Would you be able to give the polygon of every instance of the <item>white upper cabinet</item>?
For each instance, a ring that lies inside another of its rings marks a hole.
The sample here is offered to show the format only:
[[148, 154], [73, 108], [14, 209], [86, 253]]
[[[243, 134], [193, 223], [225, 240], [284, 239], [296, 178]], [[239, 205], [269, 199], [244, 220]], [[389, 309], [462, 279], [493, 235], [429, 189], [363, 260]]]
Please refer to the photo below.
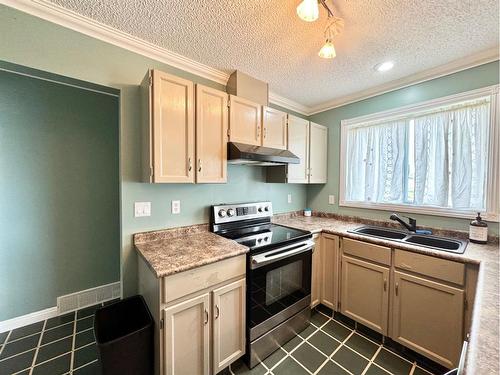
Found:
[[194, 84], [190, 81], [152, 69], [143, 82], [144, 99], [143, 97], [144, 111], [143, 140], [143, 175], [146, 182], [163, 183], [193, 183], [195, 178], [194, 167], [195, 148], [194, 143]]
[[262, 119], [263, 128], [262, 145], [268, 147], [279, 149], [287, 150], [287, 113], [265, 106], [262, 109], [263, 114]]
[[310, 141], [309, 148], [310, 152], [309, 161], [309, 183], [327, 183], [327, 166], [328, 154], [327, 150], [328, 138], [328, 131], [327, 127], [311, 122], [310, 125]]
[[229, 137], [229, 141], [259, 146], [262, 144], [261, 114], [262, 116], [261, 105], [240, 97], [232, 95], [229, 96], [229, 124], [230, 130]]
[[309, 163], [309, 121], [290, 115], [288, 117], [288, 149], [300, 159], [300, 164], [292, 164], [288, 165], [288, 183], [308, 183], [309, 181], [308, 173]]
[[196, 84], [196, 183], [225, 183], [227, 180], [227, 142], [228, 120], [228, 95], [224, 92]]

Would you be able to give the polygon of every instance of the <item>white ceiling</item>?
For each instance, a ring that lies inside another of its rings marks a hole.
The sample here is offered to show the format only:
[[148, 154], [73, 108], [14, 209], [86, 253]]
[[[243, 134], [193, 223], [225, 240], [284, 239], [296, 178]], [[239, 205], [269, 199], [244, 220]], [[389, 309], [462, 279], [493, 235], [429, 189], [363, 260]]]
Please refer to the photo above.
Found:
[[[268, 82], [273, 92], [309, 107], [378, 87], [387, 83], [498, 47], [499, 41], [499, 3], [492, 0], [334, 0], [335, 14], [345, 19], [345, 30], [334, 40], [338, 56], [333, 61], [318, 58], [317, 53], [324, 41], [323, 32], [326, 22], [326, 12], [322, 10], [319, 20], [310, 24], [295, 16], [299, 0], [146, 0], [49, 0], [53, 3], [92, 19], [227, 73], [237, 69]], [[374, 72], [373, 66], [386, 60], [394, 60], [395, 68], [387, 73]]]

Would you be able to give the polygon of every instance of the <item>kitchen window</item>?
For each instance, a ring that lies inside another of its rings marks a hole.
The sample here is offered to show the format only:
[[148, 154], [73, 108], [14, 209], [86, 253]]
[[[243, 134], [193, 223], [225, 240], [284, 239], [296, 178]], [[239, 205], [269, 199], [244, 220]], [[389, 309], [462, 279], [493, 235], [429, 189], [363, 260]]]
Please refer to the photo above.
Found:
[[341, 122], [340, 206], [346, 206], [391, 210], [460, 217], [469, 217], [475, 212], [482, 212], [487, 219], [499, 221], [499, 127], [497, 118], [498, 104], [497, 97], [498, 85], [389, 111]]

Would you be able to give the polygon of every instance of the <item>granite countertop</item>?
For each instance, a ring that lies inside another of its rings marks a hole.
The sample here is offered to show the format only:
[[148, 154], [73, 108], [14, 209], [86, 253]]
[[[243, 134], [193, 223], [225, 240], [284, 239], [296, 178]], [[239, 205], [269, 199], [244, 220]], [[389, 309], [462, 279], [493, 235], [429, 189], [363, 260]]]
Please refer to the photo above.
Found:
[[[500, 349], [499, 340], [500, 293], [499, 254], [500, 256], [498, 241], [485, 245], [469, 243], [463, 254], [457, 254], [435, 250], [424, 247], [350, 233], [347, 231], [366, 224], [361, 222], [347, 221], [337, 218], [316, 216], [308, 217], [297, 215], [284, 215], [273, 218], [274, 223], [299, 229], [308, 230], [314, 233], [324, 232], [378, 244], [411, 251], [466, 263], [471, 263], [479, 265], [479, 271], [475, 303], [473, 309], [471, 333], [466, 358], [465, 373], [471, 375], [491, 375], [500, 373], [499, 354]], [[465, 232], [433, 231], [437, 235], [446, 235], [450, 237], [464, 237]], [[373, 222], [369, 224], [381, 225], [386, 224]]]
[[193, 226], [169, 229], [160, 231], [141, 233], [134, 235], [134, 244], [138, 252], [144, 259], [154, 274], [159, 278], [167, 276], [226, 259], [232, 257], [244, 254], [249, 251], [248, 247], [239, 244], [234, 241], [222, 237], [208, 231], [208, 225]]

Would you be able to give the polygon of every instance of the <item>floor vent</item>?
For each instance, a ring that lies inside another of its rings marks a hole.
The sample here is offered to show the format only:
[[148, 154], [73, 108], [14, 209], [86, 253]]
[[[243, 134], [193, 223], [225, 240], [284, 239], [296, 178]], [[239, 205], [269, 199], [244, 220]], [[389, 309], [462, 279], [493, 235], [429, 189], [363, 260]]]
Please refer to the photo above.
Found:
[[83, 308], [114, 299], [120, 298], [121, 292], [120, 281], [115, 283], [109, 284], [70, 294], [62, 296], [57, 298], [57, 306], [58, 314], [62, 314], [74, 311]]

